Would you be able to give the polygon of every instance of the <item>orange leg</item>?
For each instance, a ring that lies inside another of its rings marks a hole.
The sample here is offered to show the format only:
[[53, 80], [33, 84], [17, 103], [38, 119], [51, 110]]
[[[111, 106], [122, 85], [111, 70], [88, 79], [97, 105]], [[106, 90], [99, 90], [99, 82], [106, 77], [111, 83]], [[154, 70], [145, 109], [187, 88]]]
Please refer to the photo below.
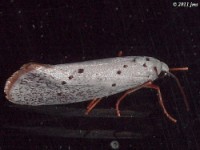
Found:
[[159, 102], [160, 105], [163, 110], [164, 114], [173, 122], [175, 123], [178, 121], [172, 117], [167, 111], [164, 105], [161, 94], [159, 86], [153, 84], [151, 83], [153, 82], [149, 81], [145, 83], [136, 88], [132, 89], [129, 90], [124, 93], [118, 100], [116, 104], [116, 106], [117, 116], [121, 116], [120, 115], [119, 105], [122, 100], [124, 100], [125, 97], [131, 93], [132, 93], [142, 88], [149, 88], [157, 90], [158, 94]]
[[124, 100], [125, 97], [131, 93], [132, 93], [146, 86], [147, 85], [151, 84], [152, 82], [153, 81], [148, 81], [143, 84], [133, 89], [128, 90], [117, 100], [116, 104], [116, 108], [117, 116], [121, 116], [120, 115], [119, 105], [122, 100]]
[[100, 102], [101, 98], [97, 98], [99, 99], [95, 99], [90, 103], [89, 104], [85, 113], [86, 115], [91, 111], [92, 111], [93, 108]]
[[167, 111], [164, 105], [162, 97], [159, 86], [152, 84], [148, 84], [150, 85], [147, 85], [144, 87], [153, 89], [157, 90], [158, 94], [159, 103], [161, 107], [162, 108], [164, 113], [167, 117], [168, 118], [170, 118], [168, 119], [175, 123], [178, 121], [172, 117]]
[[89, 109], [97, 100], [97, 98], [94, 99], [88, 104], [87, 109]]

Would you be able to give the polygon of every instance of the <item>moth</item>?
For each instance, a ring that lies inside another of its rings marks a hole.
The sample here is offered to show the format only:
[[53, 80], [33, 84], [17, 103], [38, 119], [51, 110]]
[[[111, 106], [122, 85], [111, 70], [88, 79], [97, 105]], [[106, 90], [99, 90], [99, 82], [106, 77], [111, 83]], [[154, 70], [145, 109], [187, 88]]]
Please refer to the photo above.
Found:
[[187, 110], [189, 110], [189, 106], [179, 81], [170, 71], [187, 70], [188, 68], [170, 68], [165, 63], [153, 57], [141, 56], [128, 56], [124, 57], [119, 57], [102, 59], [80, 62], [63, 64], [53, 65], [30, 63], [24, 65], [7, 80], [4, 91], [8, 100], [16, 104], [27, 105], [43, 105], [66, 104], [79, 102], [92, 100], [89, 104], [87, 108], [86, 114], [90, 112], [100, 101], [104, 97], [125, 91], [125, 93], [116, 101], [116, 111], [118, 116], [120, 116], [119, 104], [129, 94], [134, 92], [142, 88], [146, 88], [155, 89], [158, 94], [159, 103], [164, 113], [171, 121], [176, 122], [176, 119], [169, 114], [165, 108], [159, 86], [156, 85], [152, 82], [161, 76], [169, 76], [174, 78], [179, 87], [184, 99]]

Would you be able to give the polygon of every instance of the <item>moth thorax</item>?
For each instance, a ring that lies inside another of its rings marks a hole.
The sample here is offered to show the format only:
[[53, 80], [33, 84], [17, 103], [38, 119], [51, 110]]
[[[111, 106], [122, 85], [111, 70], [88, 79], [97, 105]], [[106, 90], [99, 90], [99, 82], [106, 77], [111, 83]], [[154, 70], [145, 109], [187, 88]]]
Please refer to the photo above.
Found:
[[161, 63], [161, 71], [168, 72], [169, 72], [169, 69], [168, 65], [162, 62]]

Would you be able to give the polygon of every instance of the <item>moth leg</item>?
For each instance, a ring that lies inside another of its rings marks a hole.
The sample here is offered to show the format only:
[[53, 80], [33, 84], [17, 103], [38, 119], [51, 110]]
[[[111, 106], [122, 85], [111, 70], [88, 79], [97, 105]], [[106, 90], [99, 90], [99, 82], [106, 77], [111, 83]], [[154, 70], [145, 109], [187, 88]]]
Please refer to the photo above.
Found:
[[158, 95], [159, 103], [161, 107], [162, 108], [164, 113], [167, 117], [168, 119], [175, 123], [178, 121], [170, 115], [167, 111], [164, 105], [162, 97], [159, 86], [153, 84], [149, 84], [144, 86], [147, 88], [155, 89], [157, 91]]
[[85, 113], [87, 115], [91, 110], [92, 112], [92, 110], [101, 100], [101, 98], [97, 98], [99, 99], [94, 99], [91, 103], [93, 104], [89, 104], [89, 107], [88, 105], [87, 109]]
[[89, 109], [97, 100], [97, 98], [95, 98], [88, 104], [87, 109]]
[[119, 105], [122, 100], [124, 100], [125, 97], [131, 93], [132, 93], [146, 86], [147, 85], [152, 84], [152, 81], [148, 81], [143, 84], [135, 88], [127, 90], [117, 101], [116, 104], [116, 108], [117, 116], [120, 117], [120, 114]]

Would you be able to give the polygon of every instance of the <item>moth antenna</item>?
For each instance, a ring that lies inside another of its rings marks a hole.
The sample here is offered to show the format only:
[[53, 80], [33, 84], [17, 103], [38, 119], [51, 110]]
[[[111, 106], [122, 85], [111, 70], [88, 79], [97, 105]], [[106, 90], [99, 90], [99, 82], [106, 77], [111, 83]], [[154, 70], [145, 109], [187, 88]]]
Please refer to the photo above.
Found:
[[187, 71], [188, 69], [188, 67], [182, 67], [178, 68], [169, 68], [169, 71]]
[[[175, 80], [179, 88], [184, 99], [184, 102], [186, 106], [186, 110], [189, 111], [190, 108], [189, 107], [188, 101], [182, 87], [179, 80], [178, 79], [175, 75], [169, 72], [166, 73]], [[179, 71], [179, 67], [178, 70], [176, 71]], [[182, 68], [181, 67], [181, 69], [182, 69]], [[175, 70], [174, 69], [174, 71], [175, 71]]]

